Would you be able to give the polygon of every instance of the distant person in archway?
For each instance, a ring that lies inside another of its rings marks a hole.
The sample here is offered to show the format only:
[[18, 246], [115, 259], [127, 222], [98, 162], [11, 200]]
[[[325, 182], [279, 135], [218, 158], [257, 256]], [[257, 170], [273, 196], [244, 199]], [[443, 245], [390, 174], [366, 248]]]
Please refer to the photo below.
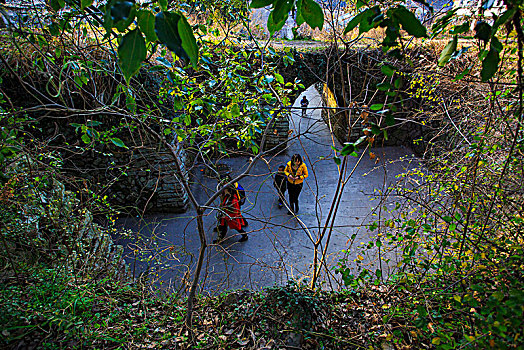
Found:
[[302, 117], [306, 117], [306, 108], [308, 107], [309, 103], [309, 101], [305, 95], [304, 95], [301, 101], [300, 102], [302, 110]]
[[303, 182], [308, 176], [308, 171], [306, 166], [299, 154], [294, 154], [289, 162], [288, 162], [284, 171], [287, 177], [288, 182], [287, 185], [289, 196], [290, 209], [294, 212], [288, 211], [288, 215], [298, 214], [299, 210], [299, 206], [298, 199], [303, 186]]

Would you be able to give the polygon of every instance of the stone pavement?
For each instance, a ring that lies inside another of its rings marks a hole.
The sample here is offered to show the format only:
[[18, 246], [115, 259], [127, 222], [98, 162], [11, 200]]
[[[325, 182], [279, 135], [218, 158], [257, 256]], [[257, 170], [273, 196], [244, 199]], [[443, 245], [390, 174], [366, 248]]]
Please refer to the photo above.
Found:
[[[231, 229], [223, 242], [208, 249], [202, 278], [206, 291], [246, 288], [261, 288], [277, 284], [284, 284], [290, 278], [301, 279], [308, 278], [313, 257], [313, 245], [310, 238], [316, 236], [325, 223], [338, 181], [339, 169], [333, 160], [334, 153], [331, 147], [342, 148], [332, 136], [320, 115], [320, 110], [309, 109], [306, 118], [300, 117], [302, 112], [298, 109], [291, 114], [290, 127], [292, 131], [286, 152], [257, 161], [251, 174], [240, 182], [246, 190], [248, 202], [242, 207], [243, 213], [249, 222], [249, 241], [238, 243], [239, 234]], [[347, 253], [342, 252], [348, 245], [352, 235], [357, 233], [356, 244], [368, 241], [367, 231], [361, 226], [372, 221], [372, 211], [377, 202], [371, 200], [371, 196], [386, 183], [393, 183], [397, 174], [417, 165], [410, 150], [402, 147], [373, 148], [382, 161], [378, 164], [366, 153], [346, 184], [338, 210], [328, 251], [328, 264], [333, 267], [341, 257], [346, 257], [351, 262], [358, 254], [354, 249]], [[126, 227], [139, 229], [146, 242], [154, 234], [161, 235], [156, 247], [162, 252], [152, 256], [154, 261], [137, 263], [137, 271], [143, 271], [148, 266], [162, 281], [162, 286], [181, 288], [180, 279], [189, 269], [194, 270], [200, 244], [196, 229], [195, 210], [191, 209], [183, 214], [164, 214], [145, 217], [141, 224], [130, 218], [121, 222]], [[309, 174], [299, 198], [300, 210], [298, 217], [287, 215], [285, 208], [279, 209], [277, 203], [277, 195], [272, 183], [272, 174], [295, 153], [301, 154], [309, 170]], [[197, 199], [203, 204], [216, 187], [216, 180], [206, 177], [203, 172], [197, 171], [195, 187]], [[207, 212], [204, 220], [208, 241], [212, 241], [216, 234], [214, 230], [216, 210]], [[249, 160], [244, 158], [225, 159], [223, 163], [231, 167], [234, 176], [248, 166]], [[321, 106], [321, 98], [313, 86], [304, 92], [310, 101], [309, 108]], [[357, 163], [358, 158], [349, 157], [348, 174]], [[130, 253], [127, 261], [133, 266], [133, 254], [131, 249], [126, 249]], [[300, 106], [301, 94], [295, 102], [295, 106]]]

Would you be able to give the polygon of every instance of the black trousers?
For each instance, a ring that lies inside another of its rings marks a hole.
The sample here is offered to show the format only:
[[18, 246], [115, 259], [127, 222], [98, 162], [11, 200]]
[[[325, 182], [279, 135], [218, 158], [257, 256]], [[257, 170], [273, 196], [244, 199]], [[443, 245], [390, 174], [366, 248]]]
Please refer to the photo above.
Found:
[[[277, 191], [279, 198], [279, 204], [282, 204], [285, 200], [284, 193], [285, 195], [286, 189], [286, 183], [283, 183], [283, 185], [279, 187], [277, 187]], [[283, 179], [286, 181], [288, 180]]]
[[[220, 225], [221, 220], [219, 219], [218, 218], [217, 226], [218, 236], [220, 239], [224, 238], [228, 231], [228, 227], [227, 223], [224, 223], [224, 225]], [[248, 223], [246, 219], [244, 217], [243, 219], [244, 223], [240, 229], [241, 230], [236, 230], [240, 233], [245, 234], [245, 232], [244, 228], [248, 226]]]
[[298, 211], [299, 206], [298, 203], [298, 198], [303, 186], [303, 183], [298, 184], [294, 184], [288, 183], [289, 202], [292, 210]]

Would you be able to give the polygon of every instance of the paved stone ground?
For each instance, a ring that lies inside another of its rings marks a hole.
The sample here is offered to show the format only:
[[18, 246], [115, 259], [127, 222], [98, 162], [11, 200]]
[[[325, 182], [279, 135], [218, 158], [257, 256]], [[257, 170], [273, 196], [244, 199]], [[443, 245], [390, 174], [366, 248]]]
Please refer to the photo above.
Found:
[[[203, 276], [206, 291], [245, 288], [260, 288], [284, 283], [291, 278], [301, 279], [308, 278], [313, 257], [313, 245], [309, 236], [315, 237], [325, 223], [337, 184], [340, 171], [333, 160], [332, 146], [341, 147], [332, 137], [326, 124], [322, 121], [319, 110], [310, 109], [304, 119], [298, 109], [292, 115], [290, 126], [293, 130], [288, 148], [284, 153], [259, 161], [255, 166], [251, 175], [240, 182], [247, 191], [248, 202], [243, 207], [244, 216], [249, 220], [249, 241], [238, 243], [239, 233], [230, 230], [225, 241], [208, 249]], [[342, 256], [354, 261], [358, 253], [353, 249], [348, 253], [343, 253], [352, 235], [357, 233], [356, 244], [369, 241], [368, 233], [361, 226], [373, 220], [372, 212], [377, 202], [371, 200], [372, 194], [383, 187], [385, 183], [394, 183], [396, 175], [418, 164], [409, 149], [401, 147], [374, 148], [372, 151], [381, 158], [379, 165], [366, 153], [347, 182], [338, 210], [328, 251], [327, 265], [334, 266]], [[161, 253], [153, 254], [156, 262], [148, 264], [157, 274], [163, 286], [181, 288], [180, 279], [188, 270], [188, 265], [193, 271], [200, 244], [194, 218], [194, 210], [190, 209], [186, 214], [148, 216], [140, 223], [131, 218], [121, 221], [125, 227], [138, 228], [146, 241], [154, 234], [161, 235], [156, 247]], [[299, 200], [301, 204], [298, 217], [288, 216], [285, 209], [278, 209], [276, 192], [272, 184], [272, 175], [280, 164], [285, 164], [294, 153], [300, 153], [305, 160], [309, 173]], [[205, 177], [202, 172], [197, 171], [195, 188], [198, 200], [204, 203], [209, 196], [207, 189], [216, 189], [216, 180]], [[234, 176], [247, 167], [249, 159], [236, 158], [224, 160], [225, 164], [231, 166]], [[216, 211], [210, 211], [204, 220], [208, 239], [210, 243], [217, 234], [213, 232]], [[309, 107], [317, 107], [321, 105], [320, 95], [311, 87], [304, 92], [310, 101]], [[350, 157], [348, 173], [356, 166], [358, 158]], [[143, 271], [148, 263], [137, 263], [136, 271]], [[129, 255], [128, 262], [133, 267], [133, 250], [128, 248]], [[294, 105], [298, 106], [302, 95], [296, 101]], [[324, 276], [324, 281], [330, 280]]]

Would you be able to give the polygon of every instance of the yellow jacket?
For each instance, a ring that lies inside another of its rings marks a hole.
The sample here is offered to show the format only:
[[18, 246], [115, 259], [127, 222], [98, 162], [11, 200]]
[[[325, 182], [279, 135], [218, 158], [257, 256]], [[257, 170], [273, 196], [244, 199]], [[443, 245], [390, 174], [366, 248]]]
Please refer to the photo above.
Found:
[[306, 166], [304, 162], [301, 163], [298, 168], [296, 172], [294, 172], [291, 165], [291, 161], [289, 161], [286, 166], [284, 172], [287, 176], [291, 175], [299, 178], [295, 180], [294, 181], [288, 178], [287, 178], [289, 183], [294, 184], [299, 184], [303, 183], [303, 180], [308, 177], [308, 171]]

